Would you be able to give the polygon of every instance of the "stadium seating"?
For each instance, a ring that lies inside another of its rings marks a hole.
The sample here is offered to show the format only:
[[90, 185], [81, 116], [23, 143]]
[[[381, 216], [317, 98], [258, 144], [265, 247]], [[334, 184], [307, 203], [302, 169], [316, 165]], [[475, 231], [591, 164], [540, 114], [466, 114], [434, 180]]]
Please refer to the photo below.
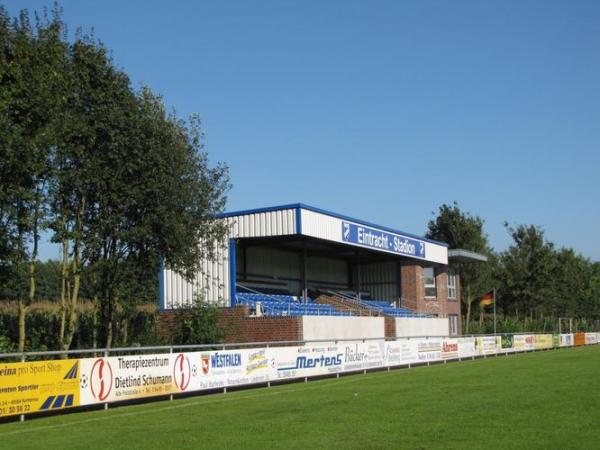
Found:
[[249, 306], [256, 311], [259, 304], [263, 314], [269, 316], [298, 316], [307, 315], [330, 316], [348, 316], [353, 314], [349, 312], [342, 312], [330, 305], [323, 305], [314, 303], [312, 299], [307, 298], [305, 303], [300, 297], [288, 295], [272, 295], [257, 293], [245, 293], [237, 292], [236, 299], [237, 304]]

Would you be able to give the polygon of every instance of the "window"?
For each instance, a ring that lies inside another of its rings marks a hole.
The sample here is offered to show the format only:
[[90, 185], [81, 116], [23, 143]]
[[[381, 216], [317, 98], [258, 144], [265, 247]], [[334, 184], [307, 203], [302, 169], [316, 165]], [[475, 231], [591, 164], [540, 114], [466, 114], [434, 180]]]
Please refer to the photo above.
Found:
[[455, 337], [458, 333], [458, 315], [454, 314], [450, 314], [449, 317], [449, 327], [450, 335]]
[[425, 294], [425, 298], [436, 298], [437, 296], [436, 283], [435, 272], [434, 268], [430, 267], [423, 268], [424, 280]]
[[448, 269], [447, 276], [448, 299], [452, 300], [456, 300], [457, 296], [456, 279], [456, 274], [454, 270], [452, 269]]

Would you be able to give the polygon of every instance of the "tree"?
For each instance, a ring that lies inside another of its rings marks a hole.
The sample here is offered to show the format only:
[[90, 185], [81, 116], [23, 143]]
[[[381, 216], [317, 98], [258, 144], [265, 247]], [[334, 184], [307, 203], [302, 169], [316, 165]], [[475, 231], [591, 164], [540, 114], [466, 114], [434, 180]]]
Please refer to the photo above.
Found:
[[25, 344], [25, 318], [27, 307], [34, 301], [36, 294], [35, 270], [41, 230], [44, 226], [46, 212], [49, 175], [48, 156], [54, 141], [55, 122], [62, 105], [62, 97], [55, 94], [61, 83], [60, 75], [62, 62], [60, 56], [64, 47], [61, 41], [62, 26], [59, 20], [48, 21], [46, 17], [36, 17], [35, 25], [31, 24], [27, 11], [21, 11], [19, 19], [10, 24], [6, 13], [3, 9], [0, 13], [1, 41], [3, 56], [0, 69], [2, 98], [0, 105], [2, 119], [0, 123], [0, 157], [2, 161], [0, 191], [0, 221], [3, 234], [2, 247], [6, 259], [4, 266], [9, 268], [14, 278], [26, 276], [28, 280], [28, 294], [21, 293], [18, 297], [19, 317], [19, 330], [18, 351], [23, 351]]
[[[429, 221], [426, 237], [448, 243], [450, 248], [459, 248], [487, 255], [488, 259], [492, 257], [493, 252], [489, 245], [487, 236], [483, 230], [484, 221], [480, 217], [471, 215], [462, 211], [456, 201], [451, 205], [444, 204], [440, 206], [436, 218]], [[465, 332], [469, 332], [469, 324], [471, 316], [472, 303], [490, 289], [491, 283], [491, 270], [492, 264], [468, 263], [458, 263], [457, 267], [460, 277], [463, 310], [466, 315], [465, 326]]]
[[77, 303], [83, 283], [100, 306], [100, 333], [104, 345], [111, 346], [116, 305], [130, 307], [132, 285], [145, 285], [140, 280], [154, 279], [161, 261], [191, 278], [202, 258], [212, 256], [216, 242], [224, 237], [226, 228], [215, 216], [224, 208], [229, 181], [227, 168], [223, 165], [211, 166], [202, 146], [202, 134], [198, 117], [186, 122], [166, 113], [161, 99], [146, 88], [134, 92], [126, 74], [115, 66], [105, 47], [89, 36], [78, 35], [72, 43], [66, 39], [59, 9], [55, 8], [52, 20], [38, 20], [33, 28], [25, 11], [13, 25], [4, 10], [0, 10], [0, 167], [1, 171], [0, 198], [0, 274], [17, 288], [23, 285], [17, 278], [28, 276], [29, 296], [18, 291], [20, 332], [19, 350], [24, 349], [26, 297], [31, 304], [35, 296], [35, 270], [40, 231], [47, 226], [53, 231], [53, 240], [62, 245], [60, 346], [69, 349], [77, 323]]
[[500, 304], [505, 311], [513, 313], [517, 316], [524, 315], [531, 318], [544, 316], [542, 314], [552, 312], [550, 305], [557, 303], [556, 290], [556, 276], [560, 268], [553, 244], [545, 239], [543, 230], [539, 227], [532, 225], [519, 225], [513, 228], [506, 224], [505, 225], [513, 240], [513, 244], [505, 251], [500, 254], [498, 275], [500, 287], [498, 292], [501, 300]]

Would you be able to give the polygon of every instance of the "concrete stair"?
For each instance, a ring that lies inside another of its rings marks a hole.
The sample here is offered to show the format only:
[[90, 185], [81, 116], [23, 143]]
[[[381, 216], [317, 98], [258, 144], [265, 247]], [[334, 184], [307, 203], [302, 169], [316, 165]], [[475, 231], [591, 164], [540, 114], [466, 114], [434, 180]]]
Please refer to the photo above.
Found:
[[341, 312], [350, 312], [358, 316], [383, 316], [383, 314], [361, 305], [351, 300], [331, 295], [320, 295], [315, 301], [315, 303], [320, 304], [325, 304], [333, 306], [337, 310]]

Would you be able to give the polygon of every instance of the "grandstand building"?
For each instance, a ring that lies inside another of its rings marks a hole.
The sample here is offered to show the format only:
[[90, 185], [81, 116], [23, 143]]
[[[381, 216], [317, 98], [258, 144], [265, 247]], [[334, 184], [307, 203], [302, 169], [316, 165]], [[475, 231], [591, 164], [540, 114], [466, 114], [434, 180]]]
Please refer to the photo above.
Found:
[[[303, 204], [290, 204], [279, 206], [226, 213], [219, 217], [229, 225], [228, 240], [219, 244], [214, 261], [204, 261], [194, 280], [188, 281], [168, 268], [163, 268], [159, 275], [159, 305], [164, 323], [169, 323], [169, 312], [192, 304], [198, 296], [209, 302], [223, 307], [223, 319], [231, 329], [233, 323], [247, 331], [235, 334], [228, 339], [259, 340], [328, 338], [333, 337], [373, 337], [411, 335], [457, 335], [460, 329], [460, 278], [448, 261], [481, 260], [481, 256], [460, 250], [448, 250], [447, 244]], [[277, 331], [265, 334], [265, 329]]]

